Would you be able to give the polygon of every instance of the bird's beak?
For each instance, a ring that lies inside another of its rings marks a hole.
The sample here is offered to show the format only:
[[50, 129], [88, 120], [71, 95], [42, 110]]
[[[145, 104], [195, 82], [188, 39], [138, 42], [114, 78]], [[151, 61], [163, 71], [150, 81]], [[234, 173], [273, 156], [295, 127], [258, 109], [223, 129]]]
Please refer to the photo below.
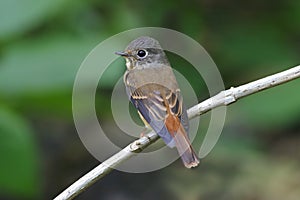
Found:
[[126, 52], [122, 51], [115, 52], [116, 55], [125, 56], [123, 57], [127, 57], [130, 55]]

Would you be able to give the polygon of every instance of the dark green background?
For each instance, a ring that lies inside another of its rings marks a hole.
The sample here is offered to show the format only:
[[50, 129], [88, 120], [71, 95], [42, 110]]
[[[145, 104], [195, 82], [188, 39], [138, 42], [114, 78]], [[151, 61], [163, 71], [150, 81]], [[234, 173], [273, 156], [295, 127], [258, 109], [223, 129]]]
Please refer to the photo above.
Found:
[[[153, 1], [145, 0], [122, 2], [124, 1], [68, 0], [0, 0], [0, 193], [0, 199], [51, 199], [71, 183], [97, 165], [98, 161], [89, 154], [79, 139], [72, 118], [72, 88], [76, 73], [85, 56], [100, 42], [113, 35], [128, 29], [147, 26], [165, 27], [179, 31], [191, 37], [204, 46], [216, 63], [223, 77], [226, 88], [239, 85], [289, 68], [299, 64], [300, 56], [300, 1], [289, 0], [285, 1], [224, 1], [220, 0], [190, 1]], [[216, 148], [202, 162], [201, 167], [187, 171], [179, 161], [160, 171], [142, 174], [130, 174], [114, 171], [82, 194], [77, 199], [218, 199], [228, 200], [235, 199], [300, 199], [300, 127], [299, 123], [300, 111], [300, 80], [294, 81], [243, 99], [229, 107], [225, 127]], [[109, 110], [110, 94], [114, 81], [118, 79], [125, 70], [124, 62], [120, 59], [118, 63], [120, 67], [103, 80], [103, 87], [99, 89], [96, 101], [100, 120], [109, 127], [112, 118]], [[200, 131], [194, 145], [198, 151], [209, 117], [209, 113], [202, 117]], [[191, 78], [192, 86], [200, 93], [199, 101], [208, 97], [203, 83]], [[174, 58], [171, 63], [185, 62]]]

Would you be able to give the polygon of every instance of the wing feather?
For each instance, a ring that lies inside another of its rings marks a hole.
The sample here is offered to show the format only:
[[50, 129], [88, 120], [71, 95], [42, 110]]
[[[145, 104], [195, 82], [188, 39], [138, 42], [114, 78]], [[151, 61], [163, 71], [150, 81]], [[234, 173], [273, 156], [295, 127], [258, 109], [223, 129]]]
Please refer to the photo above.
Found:
[[[133, 88], [126, 88], [129, 93], [130, 99], [133, 104], [138, 110], [147, 122], [153, 129], [164, 141], [167, 145], [173, 147], [175, 143], [173, 137], [169, 133], [168, 129], [166, 127], [165, 122], [167, 115], [167, 107], [164, 98], [167, 100], [167, 103], [171, 112], [171, 114], [177, 117], [181, 120], [182, 116], [186, 114], [186, 110], [182, 109], [182, 99], [179, 90], [174, 92], [160, 85], [152, 86], [150, 91], [149, 88], [146, 84], [145, 86], [139, 88], [133, 91]], [[181, 121], [182, 122], [186, 132], [188, 132], [188, 120]]]

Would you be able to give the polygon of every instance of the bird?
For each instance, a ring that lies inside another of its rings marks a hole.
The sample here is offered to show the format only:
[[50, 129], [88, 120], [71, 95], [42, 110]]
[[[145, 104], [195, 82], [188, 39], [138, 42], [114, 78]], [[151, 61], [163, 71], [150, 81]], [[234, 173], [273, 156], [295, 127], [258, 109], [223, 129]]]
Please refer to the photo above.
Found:
[[165, 53], [158, 41], [152, 37], [146, 36], [141, 36], [130, 42], [124, 51], [123, 50], [114, 53], [125, 58], [127, 71], [124, 74], [123, 78], [126, 89], [126, 92], [130, 101], [138, 111], [139, 115], [146, 127], [152, 128], [162, 139], [166, 144], [168, 146], [172, 148], [176, 146], [178, 152], [185, 167], [190, 168], [198, 166], [200, 161], [192, 147], [191, 143], [188, 136], [189, 130], [189, 123], [186, 109], [183, 103], [183, 98], [179, 87], [171, 66]]

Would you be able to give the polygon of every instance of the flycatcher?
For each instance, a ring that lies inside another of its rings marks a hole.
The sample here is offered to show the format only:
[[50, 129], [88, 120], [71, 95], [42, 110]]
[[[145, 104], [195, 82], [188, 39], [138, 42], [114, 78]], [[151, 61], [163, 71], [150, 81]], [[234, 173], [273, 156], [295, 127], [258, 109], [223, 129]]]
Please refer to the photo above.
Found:
[[179, 154], [184, 164], [188, 168], [194, 167], [199, 164], [199, 160], [191, 145], [188, 137], [189, 125], [186, 108], [183, 104], [183, 99], [171, 66], [162, 48], [157, 40], [149, 37], [139, 37], [130, 43], [123, 52], [116, 52], [117, 55], [123, 56], [126, 60], [126, 65], [127, 69], [124, 75], [124, 81], [128, 97], [137, 110], [142, 120], [146, 126], [150, 126], [163, 140], [170, 148], [176, 146]]

